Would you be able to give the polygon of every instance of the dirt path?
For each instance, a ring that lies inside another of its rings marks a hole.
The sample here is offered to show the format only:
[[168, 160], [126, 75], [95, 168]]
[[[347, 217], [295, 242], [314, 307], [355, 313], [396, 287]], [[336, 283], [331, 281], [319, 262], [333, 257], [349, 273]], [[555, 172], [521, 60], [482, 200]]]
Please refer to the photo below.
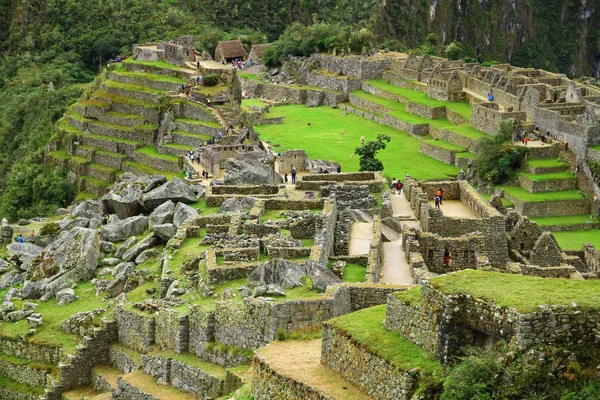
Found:
[[369, 254], [370, 245], [373, 239], [373, 222], [354, 222], [351, 227], [350, 233], [349, 248], [349, 255]]
[[383, 242], [383, 261], [380, 280], [381, 283], [413, 285], [413, 282], [410, 266], [405, 257], [405, 253], [401, 247], [401, 240], [389, 242]]
[[367, 400], [371, 398], [332, 370], [321, 364], [321, 339], [317, 340], [273, 342], [256, 351], [258, 355], [266, 358], [270, 366], [276, 373], [313, 387], [334, 399], [345, 400]]
[[398, 195], [390, 194], [390, 200], [392, 204], [393, 215], [396, 216], [401, 217], [404, 219], [416, 219], [416, 218], [412, 209], [409, 202], [403, 192]]

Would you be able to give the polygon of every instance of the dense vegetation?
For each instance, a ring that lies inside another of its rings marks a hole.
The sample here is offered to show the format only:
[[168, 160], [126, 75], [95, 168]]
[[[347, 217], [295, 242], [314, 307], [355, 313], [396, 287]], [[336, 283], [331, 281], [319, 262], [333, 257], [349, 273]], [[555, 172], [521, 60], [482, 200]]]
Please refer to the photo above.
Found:
[[104, 63], [117, 55], [129, 52], [132, 43], [171, 38], [186, 34], [198, 35], [197, 49], [213, 52], [217, 41], [239, 37], [247, 45], [277, 40], [278, 44], [268, 54], [271, 62], [276, 62], [290, 54], [303, 55], [319, 50], [361, 52], [377, 45], [396, 50], [415, 49], [419, 52], [480, 61], [506, 61], [574, 74], [590, 74], [600, 47], [600, 31], [592, 28], [600, 23], [599, 1], [565, 0], [492, 0], [484, 2], [473, 0], [454, 1], [442, 0], [432, 9], [427, 0], [366, 0], [260, 0], [80, 0], [0, 0], [0, 215], [14, 219], [44, 213], [71, 201], [75, 192], [61, 171], [42, 171], [43, 147], [53, 133], [53, 124], [82, 91], [82, 84], [90, 81]]

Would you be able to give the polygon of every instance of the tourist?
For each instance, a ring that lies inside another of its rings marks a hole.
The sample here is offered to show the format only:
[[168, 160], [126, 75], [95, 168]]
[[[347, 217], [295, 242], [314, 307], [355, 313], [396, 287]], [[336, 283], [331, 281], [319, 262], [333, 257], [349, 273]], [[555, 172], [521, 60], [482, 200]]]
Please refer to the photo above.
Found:
[[490, 101], [494, 101], [494, 95], [493, 97], [492, 93], [488, 93], [488, 97], [487, 95], [489, 101], [492, 102]]
[[194, 155], [193, 152], [190, 156], [190, 160], [192, 164], [194, 161]]
[[221, 131], [219, 131], [218, 134], [218, 138], [221, 139], [222, 139], [223, 136]]
[[319, 174], [323, 174], [324, 172], [323, 168], [321, 166], [319, 169]]
[[439, 201], [441, 205], [442, 204], [443, 192], [443, 191], [440, 187], [436, 192], [436, 197], [439, 197]]
[[568, 142], [566, 142], [564, 143], [565, 151], [568, 151]]
[[397, 194], [397, 190], [398, 180], [394, 177], [392, 180], [391, 185], [392, 189], [393, 189], [395, 194]]
[[184, 93], [186, 89], [186, 88], [185, 84], [181, 84], [181, 91]]
[[403, 185], [403, 183], [399, 181], [398, 181], [397, 185], [397, 189], [396, 194], [397, 192], [397, 195], [399, 190], [399, 194], [402, 195]]
[[341, 165], [338, 164], [337, 167], [337, 173], [341, 173]]
[[436, 195], [434, 198], [434, 203], [436, 208], [440, 208], [441, 200], [441, 198], [440, 197]]
[[549, 128], [546, 132], [546, 135], [549, 139], [551, 135]]
[[288, 182], [288, 174], [286, 173], [285, 172], [284, 179], [285, 184], [289, 183]]
[[296, 179], [297, 171], [295, 168], [292, 168], [291, 173], [291, 183], [294, 184], [296, 183]]
[[310, 127], [312, 126], [312, 123], [310, 122], [307, 123], [309, 128]]
[[17, 242], [19, 243], [23, 243], [23, 239], [22, 234], [19, 234], [17, 238]]
[[525, 137], [523, 142], [525, 145], [526, 147], [530, 139], [527, 137]]
[[361, 144], [362, 145], [366, 144], [365, 143], [365, 139], [364, 136], [361, 136], [360, 140]]

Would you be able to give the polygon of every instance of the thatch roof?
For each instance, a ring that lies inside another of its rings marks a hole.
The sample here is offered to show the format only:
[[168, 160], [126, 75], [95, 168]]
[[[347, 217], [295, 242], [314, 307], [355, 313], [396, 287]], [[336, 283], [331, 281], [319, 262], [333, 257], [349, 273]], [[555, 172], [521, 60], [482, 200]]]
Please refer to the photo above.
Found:
[[239, 40], [233, 40], [229, 41], [222, 41], [217, 43], [216, 52], [220, 51], [224, 58], [243, 58], [247, 56], [247, 53], [241, 41]]
[[270, 43], [266, 43], [268, 44], [258, 44], [252, 45], [251, 52], [251, 53], [254, 52], [254, 56], [259, 57], [257, 58], [262, 58], [265, 50], [272, 44]]

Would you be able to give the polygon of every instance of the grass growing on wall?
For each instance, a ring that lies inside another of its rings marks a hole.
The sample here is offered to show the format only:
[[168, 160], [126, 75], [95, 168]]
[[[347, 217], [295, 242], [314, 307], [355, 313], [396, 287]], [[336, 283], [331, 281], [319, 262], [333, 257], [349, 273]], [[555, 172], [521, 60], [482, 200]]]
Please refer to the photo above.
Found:
[[[272, 142], [275, 150], [282, 153], [288, 149], [305, 149], [310, 159], [326, 159], [339, 162], [343, 172], [359, 171], [359, 158], [351, 156], [360, 144], [360, 139], [362, 135], [367, 140], [374, 140], [378, 134], [385, 134], [392, 138], [386, 149], [377, 154], [384, 165], [383, 174], [401, 176], [408, 174], [419, 179], [441, 179], [458, 174], [459, 168], [445, 164], [418, 152], [419, 140], [405, 133], [352, 114], [343, 115], [342, 110], [327, 107], [309, 108], [297, 105], [286, 105], [273, 108], [280, 116], [285, 116], [285, 123], [281, 125], [270, 125], [254, 126], [262, 140]], [[313, 126], [307, 126], [309, 121]]]
[[539, 305], [570, 305], [574, 303], [583, 308], [600, 309], [600, 280], [574, 280], [554, 278], [543, 278], [484, 271], [465, 270], [456, 273], [430, 279], [431, 285], [447, 294], [467, 294], [490, 301], [501, 307], [515, 308], [521, 312], [531, 312], [536, 311]]
[[540, 226], [550, 226], [554, 225], [563, 226], [581, 224], [586, 224], [590, 223], [599, 222], [597, 219], [593, 218], [588, 214], [581, 214], [583, 215], [567, 216], [538, 217], [530, 217], [530, 220], [537, 223]]
[[585, 196], [582, 192], [575, 189], [571, 190], [537, 193], [533, 194], [522, 188], [518, 187], [502, 186], [502, 188], [505, 192], [508, 195], [524, 202], [542, 202], [551, 201], [574, 200], [580, 200], [585, 198]]
[[418, 368], [427, 373], [440, 373], [442, 368], [438, 361], [430, 354], [401, 336], [397, 333], [387, 330], [383, 323], [386, 316], [386, 305], [381, 305], [365, 309], [330, 320], [325, 322], [351, 335], [353, 340], [364, 346], [374, 353], [380, 356], [402, 370], [407, 370]]

